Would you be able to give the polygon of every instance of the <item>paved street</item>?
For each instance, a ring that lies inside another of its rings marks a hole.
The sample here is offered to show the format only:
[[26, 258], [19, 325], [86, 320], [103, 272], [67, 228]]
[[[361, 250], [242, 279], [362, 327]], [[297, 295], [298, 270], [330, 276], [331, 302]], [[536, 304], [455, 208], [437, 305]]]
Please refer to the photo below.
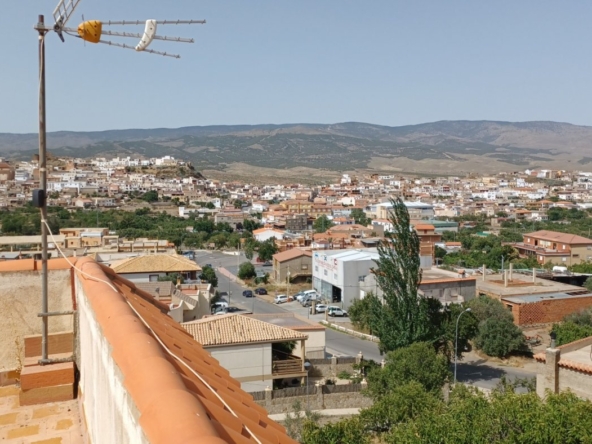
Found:
[[[229, 301], [231, 305], [247, 312], [260, 313], [278, 313], [293, 312], [303, 317], [319, 321], [325, 318], [324, 314], [309, 315], [308, 310], [295, 301], [279, 305], [271, 303], [258, 297], [250, 298], [243, 297], [242, 293], [245, 288], [218, 271], [222, 267], [231, 272], [237, 271], [237, 256], [209, 251], [196, 251], [195, 261], [200, 265], [211, 264], [217, 271], [219, 292], [230, 292]], [[497, 366], [477, 359], [474, 355], [467, 355], [464, 361], [459, 361], [457, 368], [457, 381], [488, 389], [494, 388], [504, 374], [510, 381], [519, 378], [532, 378], [535, 374], [527, 370], [518, 368]], [[355, 356], [361, 351], [366, 359], [372, 359], [379, 363], [382, 359], [376, 343], [358, 338], [327, 328], [326, 333], [326, 350], [329, 355], [342, 356]], [[338, 323], [345, 320], [333, 317], [330, 321]], [[241, 263], [246, 260], [243, 254], [240, 259]], [[256, 268], [270, 268], [260, 266]]]

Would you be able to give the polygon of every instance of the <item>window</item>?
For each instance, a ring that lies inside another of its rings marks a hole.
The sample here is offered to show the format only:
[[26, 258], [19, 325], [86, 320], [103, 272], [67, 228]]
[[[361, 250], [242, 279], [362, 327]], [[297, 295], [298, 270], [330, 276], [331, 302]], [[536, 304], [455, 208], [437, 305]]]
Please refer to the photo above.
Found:
[[324, 275], [327, 276], [328, 275], [328, 271], [326, 270], [324, 270]]
[[306, 270], [308, 269], [308, 265], [307, 264], [303, 264], [301, 267], [302, 270]]
[[567, 249], [566, 248], [566, 246], [564, 243], [562, 246], [563, 250]]
[[364, 280], [366, 276], [367, 275], [361, 275], [363, 276], [358, 276], [358, 282], [364, 282]]
[[572, 257], [575, 258], [579, 258], [579, 254], [573, 254]]
[[506, 308], [510, 311], [512, 311], [512, 305], [508, 304], [506, 304]]
[[333, 277], [336, 281], [338, 277], [337, 273], [336, 272], [335, 274], [334, 272]]
[[157, 282], [159, 277], [159, 275], [157, 274], [152, 274], [154, 275], [149, 275], [149, 282]]
[[315, 265], [315, 271], [319, 272], [318, 271], [318, 267], [319, 266]]

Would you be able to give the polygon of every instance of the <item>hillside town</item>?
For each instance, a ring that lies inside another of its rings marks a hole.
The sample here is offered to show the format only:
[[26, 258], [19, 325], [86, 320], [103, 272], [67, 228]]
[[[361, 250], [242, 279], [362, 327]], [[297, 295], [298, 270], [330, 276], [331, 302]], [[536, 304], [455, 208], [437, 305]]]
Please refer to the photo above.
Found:
[[[263, 185], [206, 179], [188, 163], [169, 156], [150, 159], [114, 158], [52, 158], [48, 181], [49, 274], [52, 284], [52, 309], [61, 314], [49, 323], [50, 357], [61, 364], [38, 364], [42, 336], [36, 316], [40, 288], [37, 276], [43, 248], [39, 216], [30, 203], [39, 184], [38, 158], [25, 162], [0, 161], [0, 278], [2, 310], [14, 311], [17, 294], [24, 324], [11, 322], [1, 344], [8, 351], [0, 363], [0, 385], [19, 384], [13, 395], [22, 409], [42, 403], [70, 403], [76, 392], [75, 370], [81, 368], [86, 375], [79, 388], [98, 397], [90, 380], [96, 370], [78, 358], [72, 345], [82, 339], [85, 353], [101, 353], [99, 344], [78, 336], [71, 319], [73, 293], [85, 329], [116, 335], [99, 315], [103, 309], [87, 302], [99, 297], [97, 281], [108, 285], [99, 291], [113, 292], [113, 304], [122, 298], [155, 331], [166, 329], [172, 335], [167, 345], [204, 362], [183, 375], [193, 396], [202, 396], [195, 374], [211, 371], [202, 366], [215, 366], [216, 377], [207, 383], [227, 385], [231, 379], [250, 397], [242, 406], [268, 412], [260, 421], [284, 422], [291, 437], [302, 438], [299, 425], [290, 425], [291, 412], [313, 409], [332, 423], [340, 424], [353, 414], [380, 408], [380, 398], [367, 395], [379, 389], [378, 374], [396, 367], [395, 354], [438, 360], [441, 353], [464, 358], [450, 381], [449, 358], [444, 358], [439, 390], [447, 397], [458, 380], [489, 396], [506, 379], [517, 382], [510, 393], [521, 390], [519, 381], [529, 381], [539, 399], [569, 391], [584, 399], [592, 399], [592, 367], [585, 358], [592, 339], [586, 316], [592, 309], [592, 239], [589, 234], [592, 206], [592, 172], [531, 170], [478, 177], [343, 174], [337, 182], [316, 185]], [[399, 279], [417, 301], [430, 301], [438, 315], [430, 321], [438, 354], [415, 339], [395, 345], [411, 325], [393, 333], [397, 318], [374, 318], [377, 308], [387, 316], [394, 298], [406, 292], [392, 290], [390, 281]], [[286, 435], [274, 433], [269, 442], [293, 442]], [[419, 273], [402, 278], [396, 274], [408, 266]], [[62, 418], [80, 424], [78, 409]], [[306, 424], [318, 433], [329, 432], [313, 421]], [[116, 341], [112, 343], [114, 355], [127, 346]], [[133, 379], [133, 369], [116, 363]], [[473, 377], [486, 371], [496, 376]], [[456, 322], [456, 332], [446, 327]], [[221, 422], [229, 419], [219, 411]], [[166, 377], [155, 370], [153, 377]], [[244, 366], [254, 360], [262, 364]]]

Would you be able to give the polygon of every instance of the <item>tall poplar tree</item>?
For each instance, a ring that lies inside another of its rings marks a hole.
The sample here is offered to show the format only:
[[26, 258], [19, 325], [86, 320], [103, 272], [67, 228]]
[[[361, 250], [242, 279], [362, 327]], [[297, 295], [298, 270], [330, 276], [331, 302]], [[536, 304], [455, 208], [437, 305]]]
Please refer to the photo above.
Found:
[[372, 324], [372, 330], [380, 340], [380, 349], [383, 353], [407, 346], [415, 342], [426, 341], [432, 342], [435, 331], [439, 327], [432, 324], [431, 308], [425, 299], [418, 296], [418, 288], [421, 281], [422, 273], [420, 265], [420, 240], [415, 230], [411, 228], [409, 213], [403, 201], [399, 198], [391, 201], [393, 207], [389, 215], [389, 219], [393, 227], [393, 231], [385, 234], [385, 240], [378, 248], [379, 258], [374, 272], [378, 286], [383, 290], [384, 305], [373, 307]]

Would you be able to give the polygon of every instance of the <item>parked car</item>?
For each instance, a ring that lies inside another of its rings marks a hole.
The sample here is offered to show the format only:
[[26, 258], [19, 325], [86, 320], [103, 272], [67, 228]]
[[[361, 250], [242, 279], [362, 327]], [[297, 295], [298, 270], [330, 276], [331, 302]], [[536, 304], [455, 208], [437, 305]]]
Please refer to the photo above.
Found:
[[334, 317], [347, 317], [348, 315], [348, 313], [344, 310], [340, 308], [336, 307], [329, 307], [328, 311], [328, 315]]
[[244, 292], [243, 290], [243, 294], [242, 292], [243, 297], [251, 298], [255, 295], [253, 295], [253, 291], [249, 290], [245, 290]]
[[231, 306], [226, 309], [228, 313], [236, 312], [241, 311], [241, 309], [237, 307], [233, 307]]
[[267, 295], [268, 293], [266, 289], [264, 288], [258, 288], [254, 290], [255, 294], [262, 295]]
[[317, 313], [323, 313], [327, 310], [328, 306], [325, 304], [320, 304], [316, 305], [315, 309]]
[[227, 308], [222, 308], [217, 311], [214, 312], [214, 315], [223, 315], [228, 313], [229, 312]]
[[279, 294], [281, 295], [277, 295], [274, 299], [274, 303], [278, 304], [288, 302], [289, 300], [288, 296], [284, 294]]
[[294, 299], [298, 301], [299, 302], [301, 302], [304, 297], [305, 297], [304, 292], [300, 291], [294, 295]]
[[272, 262], [271, 261], [267, 261], [263, 263], [263, 266], [272, 266]]
[[309, 293], [304, 296], [301, 301], [301, 305], [302, 305], [307, 307], [312, 305], [312, 301], [316, 301], [319, 302], [321, 298], [320, 297], [316, 292], [312, 292], [314, 293]]
[[224, 308], [228, 308], [228, 303], [224, 301], [219, 301], [213, 304], [212, 303], [211, 309], [212, 313], [214, 313], [218, 311], [219, 309]]

